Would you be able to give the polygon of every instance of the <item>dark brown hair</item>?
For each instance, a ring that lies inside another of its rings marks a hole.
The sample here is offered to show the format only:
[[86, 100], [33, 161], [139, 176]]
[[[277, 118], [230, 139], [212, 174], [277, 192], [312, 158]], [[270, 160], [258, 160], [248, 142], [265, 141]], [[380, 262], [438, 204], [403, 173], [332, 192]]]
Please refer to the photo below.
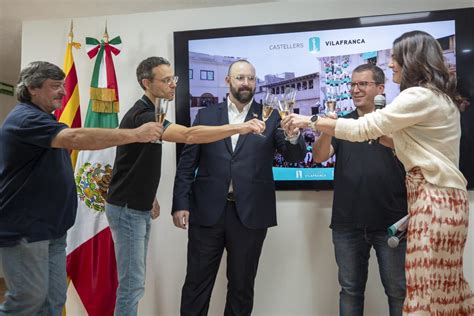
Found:
[[362, 64], [356, 67], [353, 71], [353, 73], [358, 73], [366, 71], [368, 71], [372, 72], [372, 77], [376, 84], [384, 84], [385, 82], [385, 75], [382, 69], [375, 65], [368, 63], [366, 64]]
[[456, 80], [455, 76], [450, 74], [446, 64], [445, 64], [441, 47], [438, 41], [429, 34], [422, 31], [412, 31], [403, 34], [394, 41], [393, 46], [393, 57], [397, 63], [401, 66], [401, 74], [400, 91], [416, 86], [425, 87], [437, 93], [442, 93], [450, 97], [455, 104], [460, 108], [464, 107], [467, 101], [458, 94], [456, 87]]
[[147, 79], [151, 81], [154, 79], [153, 69], [158, 66], [162, 65], [166, 65], [170, 66], [170, 62], [164, 58], [162, 57], [157, 57], [153, 56], [153, 57], [146, 58], [145, 60], [141, 61], [136, 70], [137, 81], [138, 81], [143, 90], [145, 90], [145, 87], [142, 82], [143, 79]]

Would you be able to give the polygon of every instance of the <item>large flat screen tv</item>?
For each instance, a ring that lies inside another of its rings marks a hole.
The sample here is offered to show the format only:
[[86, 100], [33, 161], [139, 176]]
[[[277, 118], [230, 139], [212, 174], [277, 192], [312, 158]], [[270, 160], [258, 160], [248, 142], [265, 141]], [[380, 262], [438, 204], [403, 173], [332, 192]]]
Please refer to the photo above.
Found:
[[[176, 123], [190, 126], [199, 109], [225, 100], [228, 92], [224, 79], [230, 64], [237, 59], [247, 59], [256, 67], [257, 77], [256, 101], [261, 102], [264, 92], [269, 89], [280, 97], [286, 87], [297, 88], [295, 112], [308, 115], [324, 112], [326, 101], [336, 101], [336, 109], [343, 114], [354, 109], [348, 87], [353, 69], [363, 63], [373, 63], [382, 68], [387, 78], [385, 92], [388, 104], [399, 92], [399, 86], [391, 81], [392, 73], [388, 67], [393, 40], [405, 32], [413, 30], [424, 30], [440, 41], [449, 70], [457, 76], [459, 89], [473, 104], [462, 113], [461, 170], [469, 181], [468, 188], [474, 188], [474, 13], [474, 8], [461, 9], [318, 21], [174, 32], [175, 68], [176, 74], [181, 78], [176, 97]], [[308, 153], [303, 161], [296, 164], [287, 163], [279, 154], [275, 153], [274, 164], [274, 177], [277, 189], [310, 189], [319, 190], [332, 188], [335, 157], [318, 165], [312, 162], [311, 147], [319, 135], [309, 129], [303, 131]], [[177, 145], [177, 159], [183, 146]]]

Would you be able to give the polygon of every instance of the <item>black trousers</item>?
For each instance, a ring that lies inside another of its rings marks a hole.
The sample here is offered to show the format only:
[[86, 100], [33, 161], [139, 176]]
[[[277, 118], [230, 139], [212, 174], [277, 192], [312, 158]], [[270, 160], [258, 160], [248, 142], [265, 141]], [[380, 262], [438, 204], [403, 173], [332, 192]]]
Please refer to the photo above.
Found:
[[224, 248], [227, 252], [227, 270], [228, 288], [224, 315], [250, 315], [253, 307], [254, 284], [261, 252], [267, 229], [250, 229], [243, 226], [237, 214], [234, 202], [228, 201], [226, 209], [218, 223], [214, 226], [210, 227], [195, 225], [189, 226], [188, 238], [187, 273], [182, 291], [181, 306], [181, 315], [185, 316], [192, 315], [207, 315], [212, 291], [218, 271]]

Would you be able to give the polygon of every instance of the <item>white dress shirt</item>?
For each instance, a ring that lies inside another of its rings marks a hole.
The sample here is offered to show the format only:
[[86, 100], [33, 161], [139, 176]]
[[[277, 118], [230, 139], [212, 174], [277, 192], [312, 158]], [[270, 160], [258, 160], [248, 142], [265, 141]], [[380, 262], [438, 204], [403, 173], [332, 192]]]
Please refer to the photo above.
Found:
[[[229, 97], [227, 99], [229, 124], [238, 124], [244, 122], [249, 110], [252, 103], [253, 99], [248, 103], [244, 106], [242, 112], [240, 112], [235, 104], [231, 101]], [[232, 151], [234, 151], [240, 135], [238, 133], [231, 136]], [[299, 132], [295, 135], [286, 139], [292, 144], [297, 144], [298, 142]], [[232, 179], [229, 188], [229, 192], [233, 192]]]
[[[243, 109], [240, 113], [235, 103], [234, 105], [228, 96], [227, 100], [227, 104], [229, 124], [237, 124], [242, 123], [244, 122], [247, 115], [250, 107], [253, 101], [253, 99], [247, 104], [246, 104]], [[232, 135], [231, 138], [232, 150], [234, 151], [240, 135], [239, 133]], [[233, 192], [233, 189], [232, 180], [231, 180], [229, 188], [229, 192]]]
[[[253, 101], [253, 99], [247, 104], [243, 108], [242, 112], [240, 112], [235, 104], [233, 104], [229, 97], [227, 99], [229, 124], [239, 124], [244, 122], [247, 115], [250, 107]], [[238, 133], [231, 136], [232, 150], [234, 151], [240, 135]]]

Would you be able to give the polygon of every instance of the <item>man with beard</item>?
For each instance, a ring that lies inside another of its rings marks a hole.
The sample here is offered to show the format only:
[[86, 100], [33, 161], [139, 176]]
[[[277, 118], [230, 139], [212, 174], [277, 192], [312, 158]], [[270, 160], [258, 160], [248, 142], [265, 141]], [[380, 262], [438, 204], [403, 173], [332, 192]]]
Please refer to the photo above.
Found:
[[[283, 132], [278, 127], [281, 119], [275, 110], [266, 122], [266, 128], [263, 137], [259, 135], [248, 135], [232, 136], [217, 142], [201, 145], [185, 145], [177, 169], [175, 181], [172, 212], [175, 226], [187, 230], [189, 222], [188, 241], [187, 273], [182, 292], [181, 315], [207, 315], [211, 294], [224, 248], [227, 250], [227, 267], [228, 291], [224, 315], [250, 315], [253, 307], [254, 282], [256, 275], [259, 258], [268, 227], [276, 225], [276, 203], [272, 167], [275, 150], [279, 151], [288, 161], [295, 162], [303, 160], [306, 152], [304, 141], [301, 135], [290, 136], [287, 141]], [[197, 114], [194, 125], [218, 125], [248, 121], [254, 116], [262, 118], [262, 105], [257, 103], [253, 99], [256, 87], [256, 76], [254, 67], [247, 60], [238, 60], [230, 65], [226, 79], [230, 92], [225, 102], [202, 109]]]
[[[160, 208], [156, 197], [161, 175], [162, 145], [158, 143], [146, 143], [146, 144], [118, 146], [105, 209], [110, 226], [114, 243], [119, 281], [114, 316], [132, 316], [137, 314], [139, 300], [143, 297], [145, 288], [146, 268], [146, 258], [151, 227], [150, 219], [158, 217]], [[174, 98], [178, 77], [175, 76], [169, 61], [161, 57], [153, 56], [141, 61], [136, 70], [137, 81], [144, 91], [144, 95], [132, 106], [122, 119], [119, 129], [134, 128], [155, 120], [155, 107], [153, 102], [158, 98], [170, 100]], [[164, 120], [161, 140], [169, 142], [192, 143], [200, 143], [213, 142], [228, 137], [236, 133], [244, 134], [253, 132], [258, 133], [264, 129], [264, 123], [255, 119], [235, 124], [222, 124], [218, 126], [203, 126], [187, 127]]]

